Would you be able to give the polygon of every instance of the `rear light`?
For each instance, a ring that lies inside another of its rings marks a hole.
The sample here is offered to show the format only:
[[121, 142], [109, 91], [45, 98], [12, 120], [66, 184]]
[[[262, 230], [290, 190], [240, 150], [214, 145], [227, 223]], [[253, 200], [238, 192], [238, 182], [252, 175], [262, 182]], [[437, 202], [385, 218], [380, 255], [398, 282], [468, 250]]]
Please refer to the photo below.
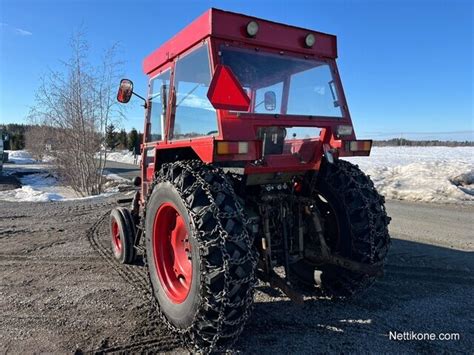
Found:
[[315, 38], [314, 34], [310, 33], [311, 34], [307, 34], [305, 38], [305, 43], [306, 47], [311, 48], [312, 48], [315, 43]]
[[361, 151], [370, 152], [372, 144], [372, 140], [359, 140], [355, 141], [346, 141], [344, 142], [345, 148], [346, 151], [357, 152]]
[[247, 35], [250, 37], [254, 37], [257, 35], [259, 28], [259, 26], [257, 22], [255, 21], [251, 21], [247, 23], [246, 29]]
[[339, 137], [343, 136], [347, 136], [352, 135], [353, 131], [353, 127], [349, 125], [341, 125], [336, 127], [336, 135]]
[[218, 155], [237, 154], [248, 154], [249, 150], [249, 143], [247, 142], [232, 142], [220, 141], [218, 142], [217, 143], [217, 148], [216, 150]]

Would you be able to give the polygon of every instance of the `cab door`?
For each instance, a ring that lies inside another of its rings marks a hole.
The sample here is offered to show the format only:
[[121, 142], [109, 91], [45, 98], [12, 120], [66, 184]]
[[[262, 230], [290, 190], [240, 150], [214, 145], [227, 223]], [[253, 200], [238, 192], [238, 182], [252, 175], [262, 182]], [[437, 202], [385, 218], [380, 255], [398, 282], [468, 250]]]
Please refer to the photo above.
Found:
[[144, 148], [142, 154], [142, 170], [143, 192], [145, 192], [149, 183], [153, 179], [155, 171], [156, 147], [157, 143], [163, 142], [166, 136], [165, 131], [167, 125], [169, 114], [168, 110], [169, 102], [168, 98], [170, 90], [171, 69], [166, 69], [150, 79], [149, 86], [148, 103], [144, 140]]

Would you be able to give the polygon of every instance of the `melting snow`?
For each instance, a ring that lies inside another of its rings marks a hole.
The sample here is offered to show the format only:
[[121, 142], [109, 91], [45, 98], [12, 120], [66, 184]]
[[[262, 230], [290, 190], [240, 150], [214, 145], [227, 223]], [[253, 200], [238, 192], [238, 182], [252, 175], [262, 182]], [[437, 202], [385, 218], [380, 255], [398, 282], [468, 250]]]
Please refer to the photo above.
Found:
[[[346, 159], [356, 164], [371, 177], [380, 193], [388, 199], [399, 199], [413, 201], [445, 203], [474, 203], [474, 147], [374, 147], [370, 157], [351, 157]], [[22, 188], [8, 191], [0, 192], [0, 199], [14, 201], [53, 201], [78, 198], [72, 190], [66, 187], [58, 186], [57, 180], [47, 173], [39, 172], [32, 175], [26, 175], [21, 178]], [[4, 170], [24, 170], [17, 165], [36, 163], [26, 151], [10, 151], [10, 159], [16, 163]], [[125, 163], [133, 163], [133, 153], [126, 151], [108, 153], [108, 159]], [[107, 174], [107, 178], [119, 182], [127, 180], [114, 174]]]
[[119, 150], [121, 151], [107, 152], [107, 159], [108, 161], [112, 161], [129, 164], [139, 164], [141, 159], [140, 155], [137, 156], [137, 159], [135, 163], [135, 161], [133, 152], [126, 150]]
[[389, 199], [444, 203], [467, 203], [474, 202], [474, 147], [373, 147], [370, 157], [359, 157], [343, 158], [358, 165], [366, 173], [370, 175], [380, 193]]
[[7, 150], [4, 152], [8, 153], [8, 162], [11, 162], [17, 164], [33, 164], [37, 163], [37, 161], [31, 157], [31, 156], [27, 151], [23, 150], [18, 150], [14, 151], [10, 150]]

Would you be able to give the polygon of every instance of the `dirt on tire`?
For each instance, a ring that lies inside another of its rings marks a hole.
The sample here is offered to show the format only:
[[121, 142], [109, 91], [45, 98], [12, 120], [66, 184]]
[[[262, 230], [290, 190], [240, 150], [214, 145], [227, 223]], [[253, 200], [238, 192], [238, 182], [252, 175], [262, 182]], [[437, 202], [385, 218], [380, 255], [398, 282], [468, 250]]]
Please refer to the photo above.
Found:
[[[108, 214], [115, 205], [115, 198], [65, 202], [33, 203], [0, 202], [0, 353], [62, 353], [185, 352], [178, 339], [165, 329], [151, 306], [147, 275], [138, 258], [137, 265], [121, 265], [113, 259], [109, 237]], [[435, 246], [404, 235], [402, 240], [392, 233], [394, 237], [383, 279], [379, 280], [363, 296], [350, 301], [338, 302], [325, 298], [307, 297], [304, 306], [295, 305], [279, 292], [271, 289], [265, 284], [258, 284], [253, 314], [233, 350], [245, 353], [384, 352], [405, 352], [414, 353], [453, 352], [470, 353], [473, 348], [474, 323], [472, 319], [474, 286], [472, 250], [453, 241], [451, 247]], [[390, 340], [389, 332], [413, 332], [420, 333], [459, 333], [459, 339], [445, 340]], [[391, 227], [397, 228], [397, 221], [394, 217]]]

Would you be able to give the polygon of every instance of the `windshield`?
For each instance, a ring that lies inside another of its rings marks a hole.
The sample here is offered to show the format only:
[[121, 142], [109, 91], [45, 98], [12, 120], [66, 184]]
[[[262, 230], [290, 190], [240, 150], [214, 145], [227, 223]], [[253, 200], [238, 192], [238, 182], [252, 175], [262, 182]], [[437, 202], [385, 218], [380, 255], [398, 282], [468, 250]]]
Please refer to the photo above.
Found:
[[222, 46], [220, 53], [222, 64], [229, 66], [251, 98], [251, 104], [248, 112], [268, 114], [278, 114], [316, 116], [320, 116], [340, 118], [342, 114], [336, 88], [333, 79], [330, 67], [327, 62], [310, 59], [303, 59], [281, 55]]

